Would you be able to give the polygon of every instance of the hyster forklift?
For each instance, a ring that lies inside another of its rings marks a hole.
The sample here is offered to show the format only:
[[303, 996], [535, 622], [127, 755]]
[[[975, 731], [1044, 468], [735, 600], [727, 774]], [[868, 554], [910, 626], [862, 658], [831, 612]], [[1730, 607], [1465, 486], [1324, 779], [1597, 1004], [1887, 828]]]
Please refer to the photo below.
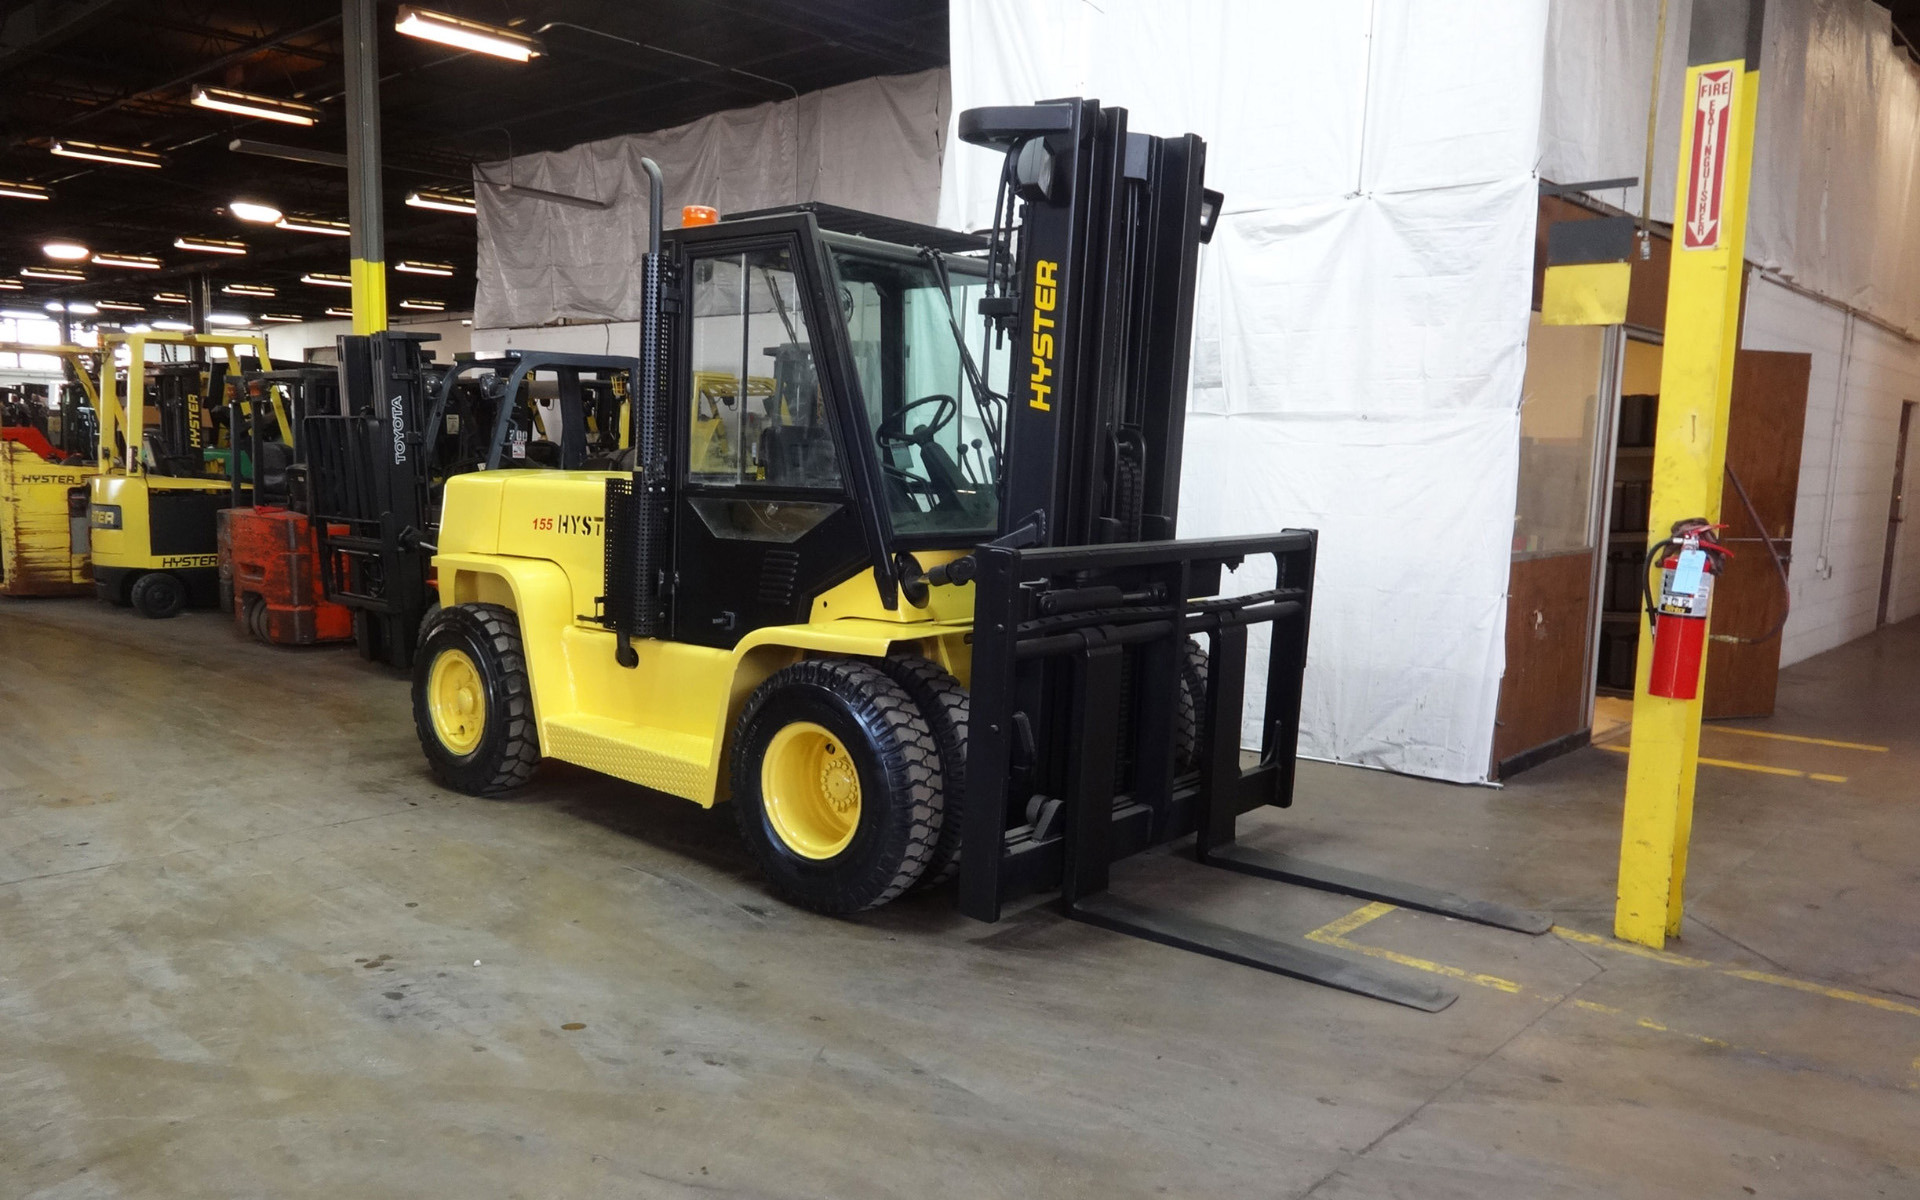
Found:
[[38, 346], [0, 342], [0, 353], [53, 356], [62, 362], [68, 382], [23, 383], [0, 386], [0, 596], [82, 595], [93, 587], [86, 513], [87, 481], [97, 470], [93, 462], [97, 432], [97, 395], [91, 373], [94, 350], [76, 345]]
[[351, 633], [364, 658], [409, 669], [422, 626], [439, 604], [431, 561], [446, 480], [465, 473], [544, 468], [567, 470], [616, 466], [624, 452], [622, 415], [638, 361], [632, 357], [530, 351], [436, 367], [424, 347], [435, 335], [390, 333], [340, 337], [340, 401], [333, 411], [311, 410], [301, 425], [305, 510], [319, 536], [318, 575], [327, 602], [352, 612]]
[[[1203, 141], [1129, 133], [1125, 111], [1076, 100], [962, 113], [961, 138], [1005, 152], [998, 217], [985, 240], [821, 206], [799, 206], [661, 233], [659, 173], [647, 162], [653, 195], [631, 473], [542, 471], [473, 473], [448, 481], [436, 559], [443, 607], [424, 632], [413, 687], [415, 723], [433, 774], [453, 789], [491, 795], [525, 783], [544, 756], [577, 764], [705, 805], [729, 799], [744, 843], [781, 896], [822, 913], [854, 913], [956, 875], [959, 910], [990, 922], [1018, 895], [1057, 888], [1069, 916], [1118, 931], [1433, 1011], [1454, 995], [1320, 950], [1122, 901], [1107, 892], [1112, 861], [1187, 836], [1201, 863], [1541, 932], [1544, 918], [1238, 846], [1233, 833], [1241, 812], [1290, 803], [1317, 536], [1305, 530], [1206, 540], [1175, 540], [1192, 310], [1199, 253], [1222, 202], [1203, 186]], [[1242, 714], [1250, 631], [1269, 633], [1256, 765], [1241, 764]], [[1242, 595], [1221, 594], [1240, 567], [1260, 581]]]
[[[234, 502], [235, 476], [244, 477], [250, 467], [234, 430], [227, 428], [226, 387], [250, 369], [272, 369], [262, 337], [150, 332], [102, 335], [102, 364], [110, 364], [120, 344], [130, 351], [123, 384], [110, 365], [102, 368], [98, 473], [90, 481], [89, 513], [96, 594], [152, 618], [172, 617], [190, 603], [209, 608], [219, 603], [216, 513]], [[146, 349], [155, 345], [191, 351], [220, 350], [222, 359], [147, 363]], [[285, 413], [275, 412], [281, 440], [290, 440]]]

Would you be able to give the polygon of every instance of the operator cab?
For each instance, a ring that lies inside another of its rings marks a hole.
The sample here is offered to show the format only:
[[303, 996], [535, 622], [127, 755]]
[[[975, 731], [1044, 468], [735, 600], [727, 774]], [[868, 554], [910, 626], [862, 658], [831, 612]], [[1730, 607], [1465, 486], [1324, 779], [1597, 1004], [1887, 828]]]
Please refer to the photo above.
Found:
[[896, 554], [966, 549], [995, 536], [1007, 354], [993, 355], [975, 313], [987, 282], [984, 239], [825, 205], [804, 205], [745, 214], [665, 235], [681, 312], [673, 353], [675, 406], [675, 639], [728, 647], [753, 627], [807, 620], [816, 596], [872, 566], [883, 602], [898, 604]]

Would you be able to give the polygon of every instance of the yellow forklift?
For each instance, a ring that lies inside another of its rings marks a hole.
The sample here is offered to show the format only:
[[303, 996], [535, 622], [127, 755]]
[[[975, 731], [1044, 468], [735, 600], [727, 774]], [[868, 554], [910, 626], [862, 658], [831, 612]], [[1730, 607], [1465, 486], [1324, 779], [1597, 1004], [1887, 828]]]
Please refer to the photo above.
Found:
[[0, 385], [0, 596], [78, 595], [92, 589], [86, 507], [87, 481], [95, 472], [98, 396], [92, 376], [95, 351], [83, 346], [0, 343], [0, 354], [50, 356], [60, 361], [64, 380], [22, 380]]
[[[184, 333], [103, 333], [102, 361], [110, 363], [121, 345], [128, 349], [124, 381], [111, 369], [102, 369], [98, 473], [90, 481], [88, 515], [92, 544], [94, 585], [99, 597], [152, 618], [173, 617], [189, 604], [211, 608], [219, 603], [216, 513], [234, 503], [237, 479], [245, 479], [248, 461], [228, 424], [227, 390], [251, 370], [271, 370], [264, 337]], [[280, 438], [291, 443], [288, 420], [275, 395], [267, 394]], [[173, 361], [146, 361], [151, 346], [178, 355]]]
[[[1056, 889], [1070, 918], [1243, 964], [1434, 1011], [1454, 994], [1317, 948], [1132, 903], [1108, 892], [1112, 862], [1184, 838], [1204, 865], [1379, 899], [1538, 933], [1546, 918], [1242, 846], [1234, 838], [1242, 812], [1291, 803], [1317, 535], [1305, 530], [1203, 540], [1175, 540], [1195, 278], [1222, 199], [1204, 187], [1202, 139], [1130, 133], [1125, 111], [1075, 100], [962, 113], [961, 138], [1005, 152], [997, 218], [984, 239], [816, 204], [757, 212], [661, 234], [660, 177], [653, 163], [632, 472], [535, 470], [462, 475], [447, 482], [435, 550], [442, 607], [425, 628], [414, 668], [413, 712], [429, 768], [446, 786], [485, 796], [525, 783], [544, 757], [576, 764], [707, 806], [729, 800], [744, 844], [777, 893], [816, 912], [852, 914], [953, 876], [960, 912], [990, 922], [1017, 896]], [[1251, 767], [1241, 761], [1249, 650], [1266, 633], [1264, 685], [1246, 716], [1261, 751]]]

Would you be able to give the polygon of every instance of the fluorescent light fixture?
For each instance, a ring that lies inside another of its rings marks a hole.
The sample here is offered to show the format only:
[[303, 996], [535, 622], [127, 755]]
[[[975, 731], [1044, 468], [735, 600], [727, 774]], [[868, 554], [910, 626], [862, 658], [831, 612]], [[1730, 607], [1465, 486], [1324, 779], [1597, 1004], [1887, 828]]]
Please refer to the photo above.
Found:
[[87, 259], [91, 253], [87, 247], [78, 243], [64, 240], [53, 240], [42, 244], [43, 253], [48, 257], [60, 261], [76, 262]]
[[240, 138], [229, 140], [228, 147], [230, 151], [344, 169], [348, 163], [344, 154]]
[[352, 282], [350, 276], [328, 273], [309, 273], [302, 276], [300, 282], [317, 286], [340, 288], [351, 288]]
[[244, 255], [247, 251], [244, 243], [232, 240], [181, 236], [176, 238], [173, 244], [175, 248], [200, 252], [230, 255]]
[[24, 277], [59, 282], [83, 282], [86, 277], [81, 271], [66, 268], [31, 266], [21, 267], [19, 274]]
[[152, 270], [160, 269], [163, 264], [158, 258], [141, 255], [128, 255], [108, 253], [95, 253], [90, 260], [95, 265], [129, 269]]
[[97, 306], [100, 310], [119, 312], [145, 312], [145, 306], [136, 304], [112, 301], [98, 301]]
[[18, 320], [32, 320], [41, 321], [48, 320], [44, 313], [29, 310], [7, 309], [0, 309], [0, 318], [6, 318]]
[[433, 262], [402, 260], [396, 264], [394, 268], [397, 272], [442, 277], [451, 277], [456, 269], [453, 264]]
[[223, 286], [221, 290], [225, 294], [256, 297], [272, 297], [277, 295], [277, 289], [271, 286], [252, 284], [238, 283]]
[[46, 201], [52, 198], [50, 190], [41, 185], [31, 183], [0, 180], [0, 197]]
[[162, 292], [153, 293], [152, 299], [158, 303], [173, 305], [188, 305], [188, 297], [185, 293]]
[[475, 202], [472, 198], [453, 193], [429, 190], [418, 190], [408, 193], [406, 204], [413, 207], [471, 215], [476, 212]]
[[463, 326], [472, 326], [473, 322], [471, 318], [467, 319], [462, 319], [460, 323]]
[[250, 318], [242, 314], [224, 313], [209, 313], [206, 318], [208, 325], [233, 328], [246, 326], [252, 323]]
[[157, 169], [163, 165], [164, 160], [160, 154], [140, 149], [120, 147], [69, 139], [58, 139], [53, 142], [51, 151], [54, 155], [127, 166]]
[[265, 322], [278, 323], [298, 323], [304, 321], [304, 317], [293, 314], [284, 314], [266, 313], [261, 315], [261, 320]]
[[277, 228], [290, 231], [322, 234], [345, 237], [351, 234], [350, 226], [346, 222], [324, 218], [295, 214], [290, 214], [278, 219], [275, 223]]
[[273, 224], [282, 220], [282, 211], [272, 206], [256, 201], [237, 199], [230, 202], [227, 207], [230, 214], [243, 221], [265, 224]]
[[85, 316], [97, 315], [100, 310], [96, 305], [83, 301], [72, 301], [66, 307], [66, 311], [71, 314]]
[[188, 323], [171, 320], [156, 320], [151, 323], [151, 328], [155, 330], [178, 332], [193, 332], [193, 326]]
[[312, 126], [319, 120], [320, 110], [312, 105], [210, 86], [196, 86], [191, 89], [190, 103], [194, 106], [302, 126]]
[[352, 308], [329, 307], [325, 309], [325, 315], [330, 317], [345, 318], [351, 318], [353, 314]]
[[423, 311], [442, 311], [446, 308], [444, 302], [436, 300], [412, 299], [406, 299], [399, 302], [399, 308]]
[[19, 279], [0, 277], [0, 290], [11, 291], [16, 291], [23, 290], [24, 286]]
[[403, 4], [398, 11], [394, 28], [398, 32], [422, 39], [507, 59], [524, 62], [543, 53], [543, 46], [537, 39], [510, 29]]

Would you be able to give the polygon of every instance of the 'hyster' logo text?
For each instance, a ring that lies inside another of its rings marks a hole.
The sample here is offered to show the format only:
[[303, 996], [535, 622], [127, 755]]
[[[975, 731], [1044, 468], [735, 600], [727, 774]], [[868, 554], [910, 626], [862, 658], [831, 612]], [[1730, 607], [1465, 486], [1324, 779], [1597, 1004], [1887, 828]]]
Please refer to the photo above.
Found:
[[1053, 377], [1056, 339], [1052, 331], [1058, 322], [1052, 315], [1059, 301], [1056, 277], [1058, 262], [1039, 260], [1036, 264], [1034, 284], [1034, 303], [1030, 384], [1031, 392], [1030, 407], [1042, 411], [1050, 410], [1049, 397], [1054, 387], [1050, 381]]
[[403, 396], [396, 393], [390, 400], [390, 420], [392, 429], [393, 449], [393, 460], [396, 465], [408, 462], [405, 441], [405, 425], [403, 413]]

